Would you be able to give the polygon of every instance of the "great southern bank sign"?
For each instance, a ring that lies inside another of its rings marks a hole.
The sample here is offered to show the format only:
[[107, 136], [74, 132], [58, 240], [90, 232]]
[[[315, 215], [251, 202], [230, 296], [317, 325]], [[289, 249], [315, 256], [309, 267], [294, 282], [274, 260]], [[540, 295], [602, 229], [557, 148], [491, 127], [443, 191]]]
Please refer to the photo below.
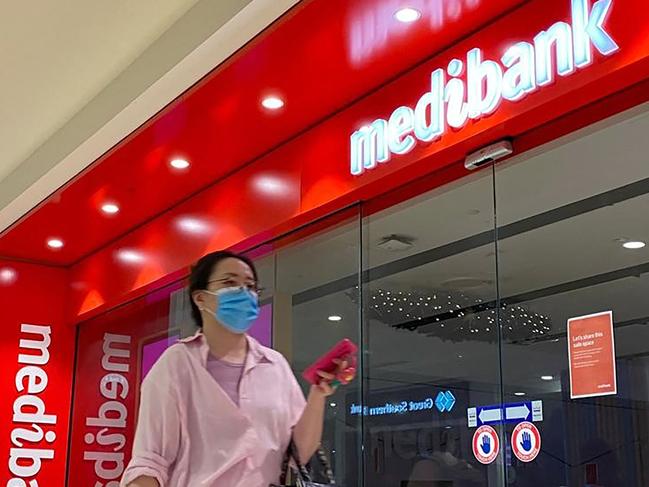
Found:
[[429, 397], [422, 400], [407, 400], [389, 401], [379, 405], [365, 406], [361, 404], [351, 403], [349, 410], [350, 415], [376, 416], [395, 415], [418, 412], [436, 409], [440, 413], [451, 412], [456, 404], [457, 400], [452, 391], [439, 391], [436, 398]]
[[452, 59], [446, 69], [440, 68], [431, 73], [431, 90], [423, 94], [414, 107], [402, 106], [396, 109], [388, 119], [378, 119], [351, 134], [351, 174], [358, 175], [390, 160], [391, 156], [407, 154], [418, 142], [432, 142], [442, 137], [447, 127], [460, 130], [470, 120], [475, 120], [495, 112], [503, 100], [515, 102], [553, 82], [556, 76], [566, 77], [590, 65], [593, 61], [594, 48], [605, 57], [615, 53], [620, 47], [606, 30], [605, 22], [614, 0], [599, 0], [591, 6], [589, 0], [571, 0], [572, 24], [560, 21], [535, 36], [533, 42], [521, 41], [511, 46], [498, 61], [484, 58], [482, 49], [474, 48], [467, 52], [466, 60]]

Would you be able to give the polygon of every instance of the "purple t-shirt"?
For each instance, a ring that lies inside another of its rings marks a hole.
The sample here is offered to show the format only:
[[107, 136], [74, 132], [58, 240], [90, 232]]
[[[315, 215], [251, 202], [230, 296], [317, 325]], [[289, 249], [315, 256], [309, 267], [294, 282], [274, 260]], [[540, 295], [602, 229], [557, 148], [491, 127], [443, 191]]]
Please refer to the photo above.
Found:
[[210, 354], [207, 363], [207, 370], [214, 379], [235, 404], [239, 407], [239, 385], [245, 364], [237, 364], [218, 359]]

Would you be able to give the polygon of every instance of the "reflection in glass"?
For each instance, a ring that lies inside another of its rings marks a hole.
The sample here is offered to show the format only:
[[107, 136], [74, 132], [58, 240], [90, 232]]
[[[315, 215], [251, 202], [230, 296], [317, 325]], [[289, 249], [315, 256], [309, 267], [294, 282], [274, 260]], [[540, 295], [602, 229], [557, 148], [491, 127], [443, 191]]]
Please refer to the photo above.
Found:
[[393, 42], [407, 35], [411, 26], [417, 26], [424, 22], [425, 27], [434, 33], [440, 30], [449, 23], [457, 21], [468, 11], [475, 9], [479, 6], [481, 0], [413, 0], [408, 3], [408, 7], [421, 13], [421, 17], [410, 25], [402, 22], [395, 18], [395, 14], [403, 9], [403, 2], [396, 0], [380, 0], [371, 2], [363, 1], [358, 3], [358, 7], [351, 15], [348, 23], [349, 55], [350, 62], [355, 66], [360, 67], [369, 63]]

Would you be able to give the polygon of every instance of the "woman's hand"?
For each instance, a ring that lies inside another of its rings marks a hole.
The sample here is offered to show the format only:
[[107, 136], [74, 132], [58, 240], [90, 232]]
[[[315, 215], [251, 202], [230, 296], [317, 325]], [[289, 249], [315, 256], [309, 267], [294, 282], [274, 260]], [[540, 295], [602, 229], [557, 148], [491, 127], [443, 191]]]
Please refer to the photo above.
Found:
[[304, 464], [308, 462], [320, 444], [322, 436], [323, 422], [326, 406], [326, 398], [332, 395], [340, 384], [347, 384], [355, 377], [356, 373], [355, 361], [351, 362], [347, 360], [335, 360], [336, 368], [334, 373], [319, 371], [318, 375], [321, 379], [317, 384], [312, 386], [308, 397], [306, 406], [301, 418], [294, 429], [294, 437], [300, 457], [300, 461]]
[[322, 371], [317, 372], [318, 376], [322, 379], [319, 383], [313, 386], [312, 390], [324, 397], [328, 397], [334, 394], [338, 386], [342, 384], [347, 384], [355, 378], [356, 374], [356, 366], [350, 366], [350, 363], [346, 360], [335, 359], [334, 362], [337, 366], [335, 373], [329, 373]]

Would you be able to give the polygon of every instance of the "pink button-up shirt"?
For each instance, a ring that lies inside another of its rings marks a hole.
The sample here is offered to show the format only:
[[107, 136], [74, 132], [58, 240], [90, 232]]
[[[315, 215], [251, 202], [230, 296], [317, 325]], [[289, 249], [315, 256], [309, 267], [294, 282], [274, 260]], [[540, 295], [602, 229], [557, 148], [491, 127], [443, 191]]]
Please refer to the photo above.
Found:
[[162, 487], [267, 487], [271, 483], [278, 481], [283, 457], [288, 445], [293, 428], [300, 418], [305, 406], [304, 395], [286, 359], [277, 352], [262, 346], [252, 338], [248, 338], [248, 353], [240, 385], [240, 404], [238, 408], [206, 370], [209, 349], [203, 335], [199, 333], [167, 349], [142, 383], [140, 409], [131, 462], [125, 471], [120, 485], [124, 486], [141, 476], [155, 477]]

